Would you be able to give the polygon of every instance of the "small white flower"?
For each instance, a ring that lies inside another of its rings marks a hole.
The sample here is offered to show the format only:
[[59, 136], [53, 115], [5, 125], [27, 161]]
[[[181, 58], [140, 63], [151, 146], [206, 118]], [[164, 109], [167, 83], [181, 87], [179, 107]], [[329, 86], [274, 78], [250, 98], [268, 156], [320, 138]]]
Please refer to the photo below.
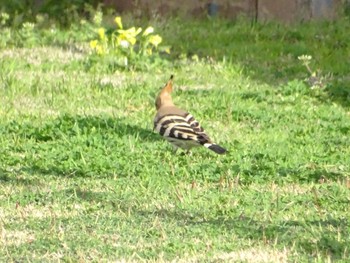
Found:
[[143, 34], [143, 36], [146, 36], [154, 32], [154, 28], [153, 27], [150, 27], [146, 28]]
[[300, 55], [302, 56], [298, 56], [298, 60], [305, 61], [309, 61], [313, 58], [312, 57], [311, 55]]
[[34, 23], [26, 22], [24, 23], [23, 23], [22, 27], [24, 28], [22, 29], [33, 30], [35, 26], [35, 24]]
[[121, 40], [120, 42], [120, 46], [124, 48], [128, 48], [130, 45], [130, 43], [126, 40]]

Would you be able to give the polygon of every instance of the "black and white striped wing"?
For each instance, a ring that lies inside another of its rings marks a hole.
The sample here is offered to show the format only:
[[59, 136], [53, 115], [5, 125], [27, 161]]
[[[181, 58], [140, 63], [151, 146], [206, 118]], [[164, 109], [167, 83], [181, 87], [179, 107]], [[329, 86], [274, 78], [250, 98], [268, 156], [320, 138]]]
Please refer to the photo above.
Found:
[[204, 130], [200, 125], [198, 121], [196, 120], [195, 119], [191, 114], [187, 113], [185, 117], [185, 120], [190, 126], [196, 134], [201, 136], [202, 137], [207, 141], [203, 142], [205, 143], [210, 141], [210, 139], [207, 134], [206, 134]]
[[188, 141], [192, 141], [198, 144], [204, 144], [210, 141], [209, 137], [205, 133], [203, 129], [191, 114], [187, 113], [184, 115], [167, 114], [154, 121], [154, 129], [162, 136], [171, 141], [171, 139], [181, 140]]

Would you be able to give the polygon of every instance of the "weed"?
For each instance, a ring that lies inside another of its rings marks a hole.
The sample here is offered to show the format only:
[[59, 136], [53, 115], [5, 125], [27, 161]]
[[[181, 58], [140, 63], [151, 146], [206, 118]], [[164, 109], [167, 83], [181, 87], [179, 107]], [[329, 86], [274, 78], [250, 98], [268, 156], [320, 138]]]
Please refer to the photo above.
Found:
[[[156, 51], [158, 52], [159, 46], [163, 39], [158, 34], [153, 34], [154, 28], [150, 26], [144, 30], [140, 27], [132, 27], [128, 29], [123, 28], [121, 17], [117, 16], [114, 20], [118, 28], [111, 33], [110, 36], [106, 35], [106, 29], [102, 27], [98, 28], [98, 39], [90, 41], [91, 48], [95, 51], [95, 53], [101, 56], [111, 56], [119, 62], [120, 66], [128, 67], [130, 63], [136, 64], [140, 61], [145, 59], [150, 56]], [[102, 17], [100, 13], [99, 17], [95, 17], [95, 23], [100, 24], [102, 20]], [[160, 48], [160, 51], [163, 50], [170, 54], [169, 48]]]
[[[285, 26], [274, 24], [252, 24], [242, 20], [236, 22], [219, 20], [183, 21], [176, 19], [150, 21], [162, 37], [162, 44], [172, 46], [171, 61], [154, 59], [152, 66], [145, 66], [147, 59], [140, 59], [135, 66], [144, 70], [121, 70], [112, 57], [95, 55], [93, 62], [88, 45], [94, 28], [103, 27], [106, 38], [112, 39], [107, 27], [101, 25], [101, 14], [88, 20], [83, 19], [67, 30], [56, 27], [42, 28], [39, 21], [17, 28], [1, 26], [1, 34], [9, 34], [11, 40], [4, 41], [0, 53], [0, 262], [36, 261], [40, 262], [67, 261], [173, 261], [186, 262], [209, 261], [304, 262], [347, 261], [349, 257], [349, 224], [350, 124], [347, 94], [348, 62], [342, 59], [349, 53], [348, 26], [342, 19], [336, 22]], [[196, 149], [191, 156], [172, 153], [171, 147], [152, 131], [152, 121], [155, 113], [154, 100], [160, 88], [171, 74], [175, 74], [174, 103], [190, 111], [216, 141], [229, 150], [227, 155], [217, 157], [204, 149]], [[309, 76], [319, 68], [334, 75], [322, 89], [311, 90], [305, 80], [305, 67]], [[310, 71], [296, 59], [302, 54], [311, 54]], [[132, 52], [139, 52], [137, 38]], [[132, 25], [145, 24], [133, 19]], [[31, 40], [34, 35], [44, 37]], [[136, 37], [142, 37], [143, 30]]]
[[310, 66], [310, 62], [312, 59], [312, 57], [308, 55], [301, 55], [303, 56], [299, 56], [298, 58], [306, 68], [308, 72], [310, 75], [306, 80], [309, 85], [310, 85], [311, 89], [322, 88], [326, 85], [327, 81], [328, 78], [328, 82], [330, 78], [329, 73], [327, 77], [321, 75], [320, 71], [316, 71], [312, 70]]

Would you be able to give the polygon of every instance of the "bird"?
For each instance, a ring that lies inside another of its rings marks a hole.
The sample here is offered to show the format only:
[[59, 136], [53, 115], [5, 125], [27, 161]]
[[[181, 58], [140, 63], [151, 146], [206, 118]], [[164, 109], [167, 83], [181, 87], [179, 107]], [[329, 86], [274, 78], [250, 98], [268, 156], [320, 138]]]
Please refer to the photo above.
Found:
[[189, 153], [193, 147], [203, 146], [218, 154], [223, 154], [227, 152], [227, 150], [217, 144], [213, 143], [211, 139], [200, 125], [198, 121], [188, 112], [175, 106], [172, 99], [171, 94], [173, 90], [173, 74], [163, 88], [162, 88], [155, 101], [155, 105], [157, 112], [154, 121], [154, 126], [153, 130], [157, 132], [173, 145], [174, 153], [180, 148]]

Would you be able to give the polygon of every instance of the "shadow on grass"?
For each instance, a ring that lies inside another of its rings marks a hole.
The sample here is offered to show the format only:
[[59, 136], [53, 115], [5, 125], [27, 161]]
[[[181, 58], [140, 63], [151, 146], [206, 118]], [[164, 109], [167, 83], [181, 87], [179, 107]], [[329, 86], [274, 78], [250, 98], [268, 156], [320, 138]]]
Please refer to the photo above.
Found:
[[272, 88], [294, 80], [303, 80], [311, 76], [298, 57], [302, 55], [312, 55], [309, 66], [313, 72], [321, 72], [320, 76], [332, 75], [333, 77], [323, 81], [328, 88], [324, 89], [328, 101], [333, 101], [347, 108], [350, 108], [350, 77], [348, 69], [350, 62], [344, 58], [348, 57], [349, 48], [348, 19], [341, 18], [333, 22], [326, 21], [311, 22], [288, 25], [273, 22], [265, 23], [254, 23], [247, 19], [238, 19], [234, 21], [220, 19], [186, 20], [186, 27], [183, 20], [172, 19], [169, 24], [172, 30], [167, 27], [162, 33], [163, 38], [172, 46], [172, 55], [175, 60], [181, 54], [197, 55], [203, 58], [209, 58], [216, 61], [224, 60], [229, 64], [239, 66], [245, 76], [262, 83], [268, 83]]
[[27, 178], [29, 177], [24, 178], [23, 176], [18, 175], [18, 172], [11, 172], [1, 169], [0, 170], [0, 184], [9, 184], [18, 186], [22, 186], [39, 185], [42, 183], [38, 178]]
[[[189, 240], [197, 236], [198, 231], [210, 233], [214, 239], [225, 240], [225, 238], [231, 235], [245, 242], [250, 243], [256, 241], [263, 244], [281, 249], [288, 248], [293, 248], [293, 252], [297, 252], [305, 256], [305, 254], [311, 257], [316, 255], [329, 256], [334, 260], [346, 258], [349, 254], [348, 247], [348, 238], [350, 225], [348, 219], [340, 219], [329, 216], [324, 220], [318, 220], [300, 219], [300, 221], [293, 220], [277, 219], [274, 221], [273, 215], [269, 221], [257, 220], [258, 215], [254, 218], [238, 214], [238, 211], [231, 216], [217, 216], [212, 214], [208, 215], [199, 210], [195, 212], [182, 209], [160, 209], [140, 210], [137, 204], [132, 204], [128, 201], [111, 199], [112, 195], [87, 191], [76, 190], [66, 192], [63, 194], [73, 195], [80, 199], [87, 201], [91, 201], [91, 204], [98, 203], [105, 209], [111, 209], [115, 211], [114, 216], [103, 216], [99, 210], [98, 214], [99, 222], [108, 221], [108, 225], [117, 224], [128, 224], [130, 228], [139, 227], [141, 232], [139, 237], [136, 236], [135, 239], [148, 237], [150, 240], [157, 239], [153, 224], [155, 218], [161, 223], [162, 231], [172, 236], [180, 228], [187, 229], [187, 231], [181, 231], [181, 235], [184, 240]], [[96, 224], [96, 216], [94, 212], [89, 212], [88, 214], [80, 215], [79, 218], [69, 218], [69, 222], [76, 221], [74, 225], [79, 226], [84, 225], [93, 226], [103, 232], [103, 223]], [[50, 224], [50, 218], [36, 223], [39, 225]], [[55, 218], [56, 221], [61, 220], [66, 222], [66, 218]], [[173, 226], [176, 221], [176, 226], [174, 229], [166, 225]], [[86, 232], [80, 238], [86, 238]], [[166, 248], [167, 243], [163, 244]], [[195, 229], [194, 232], [189, 229]]]
[[282, 167], [277, 169], [278, 174], [281, 178], [288, 177], [288, 176], [292, 178], [298, 179], [299, 182], [308, 182], [321, 183], [324, 181], [333, 181], [335, 182], [345, 180], [345, 177], [346, 173], [339, 171], [328, 171], [327, 169], [318, 167], [311, 168], [304, 168], [306, 167], [293, 169], [291, 168], [282, 168]]
[[9, 130], [11, 131], [13, 125], [18, 135], [26, 137], [28, 139], [33, 139], [38, 142], [42, 142], [61, 139], [65, 137], [73, 136], [88, 135], [95, 133], [103, 134], [106, 133], [111, 134], [117, 137], [121, 137], [126, 135], [130, 135], [138, 138], [141, 140], [153, 141], [162, 139], [151, 130], [146, 129], [139, 126], [127, 123], [125, 118], [100, 117], [98, 116], [83, 116], [79, 115], [75, 116], [68, 115], [64, 115], [49, 121], [39, 126], [34, 126], [28, 123], [24, 124], [13, 123], [9, 124]]
[[[13, 147], [13, 151], [18, 158], [14, 162], [13, 166], [20, 167], [17, 171], [0, 171], [4, 182], [17, 178], [22, 174], [28, 174], [33, 176], [50, 175], [72, 177], [78, 176], [83, 177], [105, 178], [117, 175], [121, 177], [138, 176], [144, 174], [144, 168], [160, 167], [158, 162], [142, 157], [148, 150], [154, 150], [156, 146], [151, 142], [164, 140], [160, 136], [152, 131], [141, 126], [128, 123], [126, 119], [122, 118], [91, 116], [78, 116], [64, 115], [53, 119], [49, 119], [40, 124], [13, 122], [2, 128], [8, 134], [14, 134], [25, 142]], [[347, 172], [327, 170], [323, 167], [280, 167], [277, 159], [264, 154], [250, 153], [244, 156], [239, 155], [234, 152], [239, 150], [239, 145], [225, 156], [219, 159], [221, 165], [213, 165], [212, 160], [219, 160], [214, 153], [204, 150], [196, 154], [200, 154], [203, 158], [200, 163], [191, 165], [189, 163], [190, 158], [178, 155], [174, 158], [169, 154], [170, 146], [159, 143], [159, 147], [169, 147], [164, 151], [160, 150], [155, 159], [160, 160], [173, 160], [181, 167], [185, 167], [193, 179], [218, 180], [228, 172], [240, 175], [240, 183], [245, 185], [260, 181], [273, 181], [278, 182], [287, 178], [295, 182], [313, 182], [318, 183], [322, 180], [329, 180], [333, 181], [342, 180]], [[243, 157], [249, 165], [243, 168], [243, 164], [233, 162]], [[134, 152], [129, 151], [135, 146]], [[344, 133], [348, 132], [347, 128]]]
[[345, 81], [341, 82], [337, 82], [335, 81], [332, 83], [330, 85], [326, 90], [327, 94], [329, 95], [330, 99], [340, 105], [341, 105], [346, 108], [350, 108], [350, 80], [346, 82]]
[[[34, 175], [53, 175], [76, 176], [85, 176], [106, 174], [106, 176], [116, 171], [116, 161], [121, 160], [124, 162], [119, 165], [125, 165], [130, 163], [130, 148], [151, 142], [161, 140], [160, 136], [151, 130], [136, 124], [128, 123], [126, 119], [101, 116], [76, 116], [64, 115], [56, 118], [47, 120], [43, 123], [39, 124], [11, 122], [4, 128], [6, 133], [15, 134], [21, 140], [28, 142], [23, 146], [13, 147], [15, 152], [26, 157], [21, 162], [21, 167], [17, 173], [22, 172]], [[82, 158], [82, 154], [85, 155], [86, 159]]]
[[[255, 241], [277, 249], [292, 248], [292, 252], [296, 252], [304, 256], [306, 255], [312, 257], [316, 255], [329, 256], [334, 260], [343, 259], [349, 256], [348, 248], [350, 223], [348, 218], [332, 213], [322, 219], [304, 218], [289, 220], [284, 217], [282, 212], [277, 211], [270, 213], [270, 220], [259, 220], [258, 208], [255, 216], [248, 216], [244, 214], [245, 209], [252, 209], [247, 204], [236, 210], [230, 210], [230, 214], [223, 215], [218, 209], [209, 210], [194, 207], [190, 209], [175, 207], [168, 209], [149, 206], [145, 207], [137, 200], [137, 196], [131, 195], [125, 196], [111, 189], [106, 192], [102, 191], [98, 192], [87, 189], [82, 189], [78, 186], [52, 193], [48, 198], [46, 193], [36, 192], [26, 198], [26, 202], [34, 203], [47, 206], [63, 197], [71, 196], [75, 199], [72, 203], [87, 202], [91, 205], [91, 210], [87, 210], [78, 217], [70, 218], [59, 217], [55, 218], [55, 222], [65, 222], [70, 230], [81, 231], [82, 226], [94, 227], [100, 233], [111, 231], [104, 226], [119, 225], [126, 225], [130, 228], [139, 228], [140, 236], [136, 236], [135, 239], [144, 238], [151, 240], [156, 239], [154, 227], [155, 218], [161, 223], [162, 231], [171, 236], [175, 235], [179, 228], [187, 230], [181, 232], [181, 238], [188, 240], [197, 237], [198, 231], [210, 234], [214, 240], [224, 240], [232, 236], [250, 244]], [[36, 224], [42, 232], [42, 225], [52, 226], [52, 219], [49, 217], [45, 219], [35, 219]], [[88, 238], [88, 233], [84, 232], [80, 239]], [[55, 241], [53, 236], [53, 240], [49, 240], [55, 246], [61, 244]], [[103, 209], [113, 213], [108, 213], [104, 217]], [[96, 203], [99, 208], [93, 208]], [[21, 202], [22, 207], [27, 204]], [[345, 194], [342, 200], [346, 200]], [[43, 242], [39, 238], [37, 242]], [[95, 220], [97, 216], [99, 223]], [[163, 248], [167, 246], [166, 241]], [[24, 247], [30, 244], [23, 244]]]
[[185, 226], [203, 226], [203, 228], [214, 228], [220, 233], [230, 233], [243, 239], [261, 241], [267, 244], [278, 244], [277, 247], [282, 248], [289, 247], [293, 247], [298, 251], [312, 255], [321, 253], [323, 255], [331, 255], [332, 259], [341, 259], [349, 255], [348, 246], [349, 241], [344, 238], [339, 239], [339, 236], [346, 237], [349, 235], [349, 230], [350, 224], [348, 219], [335, 219], [330, 216], [325, 220], [308, 220], [301, 219], [300, 221], [290, 220], [282, 220], [277, 222], [267, 221], [261, 221], [242, 215], [232, 218], [221, 216], [211, 218], [200, 212], [196, 214], [190, 213], [183, 211], [170, 211], [163, 209], [153, 211], [134, 211], [134, 213], [146, 217], [159, 217], [166, 221], [167, 219], [176, 220], [178, 224]]

